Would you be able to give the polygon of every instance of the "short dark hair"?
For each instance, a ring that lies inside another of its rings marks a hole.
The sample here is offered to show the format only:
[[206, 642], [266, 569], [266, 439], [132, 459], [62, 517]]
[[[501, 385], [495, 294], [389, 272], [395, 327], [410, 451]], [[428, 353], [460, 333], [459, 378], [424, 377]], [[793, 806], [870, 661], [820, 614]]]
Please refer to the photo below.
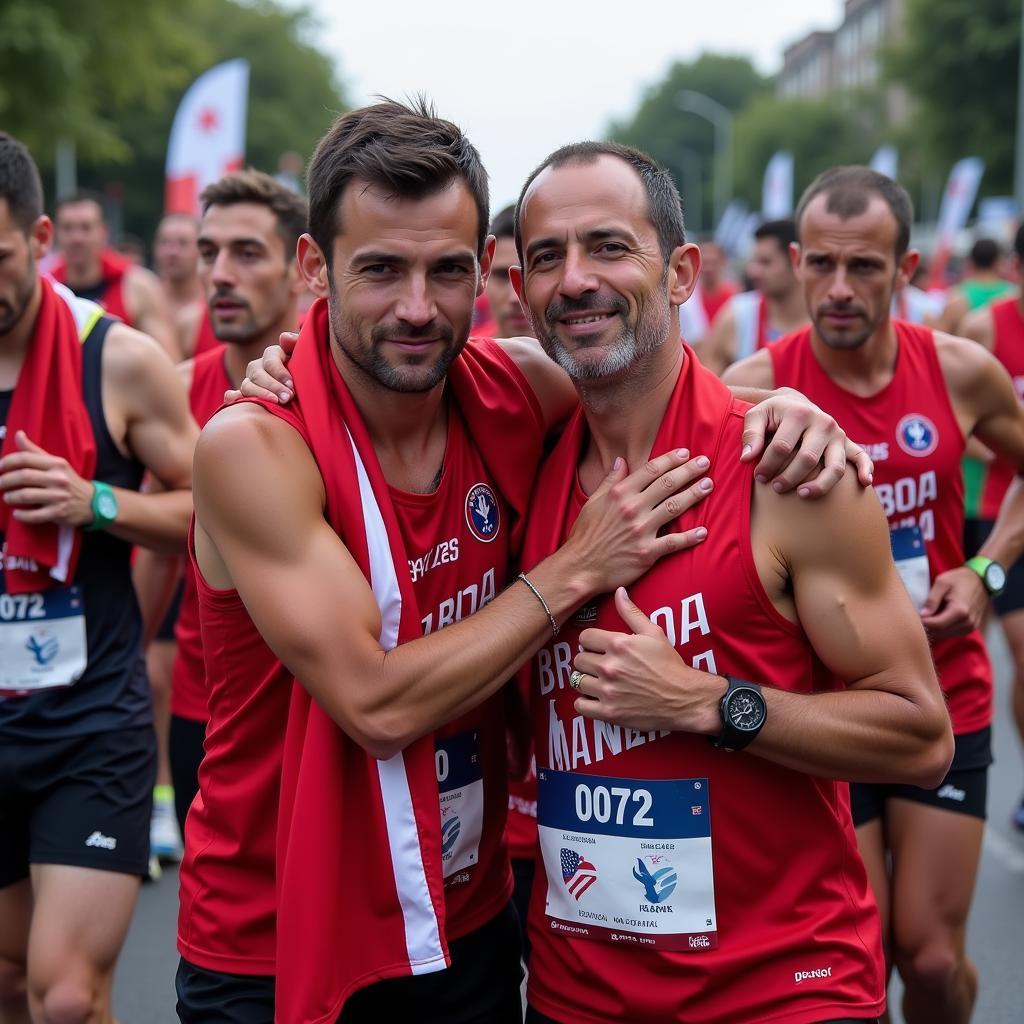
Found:
[[276, 217], [278, 233], [285, 243], [286, 257], [289, 261], [295, 257], [297, 240], [307, 230], [308, 212], [306, 199], [266, 173], [249, 168], [245, 170], [229, 173], [205, 188], [200, 196], [203, 215], [213, 206], [229, 206], [242, 203], [249, 203], [269, 208]]
[[57, 200], [55, 208], [55, 212], [59, 212], [65, 206], [89, 202], [93, 203], [99, 208], [101, 219], [105, 220], [105, 211], [102, 198], [99, 193], [89, 189], [80, 189]]
[[798, 231], [803, 215], [811, 201], [821, 194], [826, 196], [826, 210], [845, 220], [866, 212], [872, 195], [880, 196], [887, 204], [897, 223], [896, 256], [900, 259], [909, 249], [911, 228], [913, 221], [913, 205], [907, 190], [892, 179], [866, 166], [858, 165], [838, 166], [824, 171], [810, 184], [801, 197], [795, 216]]
[[493, 219], [489, 229], [489, 234], [493, 235], [496, 239], [515, 237], [515, 204], [504, 207]]
[[990, 270], [995, 267], [1002, 254], [1001, 248], [997, 242], [990, 238], [980, 238], [974, 242], [968, 256], [973, 267], [980, 270]]
[[584, 141], [559, 148], [534, 169], [523, 186], [515, 208], [515, 237], [518, 255], [522, 261], [521, 217], [523, 200], [530, 186], [540, 173], [549, 167], [557, 169], [568, 164], [592, 164], [602, 156], [612, 156], [623, 160], [635, 170], [644, 186], [648, 197], [648, 216], [656, 230], [663, 259], [667, 262], [674, 250], [686, 242], [683, 210], [681, 197], [669, 172], [645, 153], [633, 147], [613, 142]]
[[347, 185], [357, 178], [400, 198], [419, 200], [440, 192], [455, 181], [463, 180], [473, 197], [478, 213], [477, 256], [482, 256], [489, 222], [489, 197], [487, 177], [478, 152], [458, 126], [438, 116], [428, 100], [421, 97], [405, 105], [388, 99], [341, 115], [317, 145], [307, 172], [307, 189], [309, 197], [309, 231], [330, 265], [334, 238], [342, 229], [338, 204]]
[[784, 254], [788, 253], [790, 244], [797, 242], [796, 222], [791, 219], [785, 218], [766, 221], [759, 225], [754, 232], [754, 240], [773, 239]]
[[0, 198], [6, 200], [10, 215], [24, 234], [28, 233], [34, 223], [44, 213], [42, 182], [36, 165], [26, 146], [6, 132], [0, 132]]

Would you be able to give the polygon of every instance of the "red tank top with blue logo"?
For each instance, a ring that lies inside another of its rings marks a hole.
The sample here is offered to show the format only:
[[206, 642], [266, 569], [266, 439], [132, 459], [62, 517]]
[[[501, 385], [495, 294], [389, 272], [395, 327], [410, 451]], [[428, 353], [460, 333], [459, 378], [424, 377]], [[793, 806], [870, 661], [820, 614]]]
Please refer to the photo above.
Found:
[[[538, 823], [540, 856], [530, 912], [531, 959], [528, 999], [539, 1011], [558, 1020], [602, 1024], [621, 1021], [754, 1022], [802, 1024], [834, 1018], [878, 1016], [885, 1004], [879, 921], [855, 840], [845, 784], [790, 770], [753, 755], [716, 750], [703, 735], [636, 730], [591, 720], [576, 713], [569, 678], [582, 631], [589, 627], [624, 631], [610, 595], [585, 606], [532, 658], [530, 680], [538, 781]], [[708, 539], [695, 549], [665, 558], [628, 589], [634, 602], [664, 631], [685, 664], [713, 673], [728, 673], [791, 691], [810, 693], [835, 686], [799, 626], [778, 613], [759, 580], [750, 539], [753, 468], [739, 461], [745, 407], [685, 347], [686, 360], [651, 452], [652, 457], [683, 445], [710, 458], [715, 492], [671, 525], [676, 531], [706, 525]], [[566, 538], [584, 500], [575, 472], [585, 441], [585, 425], [578, 413], [543, 469], [534, 496], [522, 563], [529, 568]]]
[[[874, 461], [874, 488], [889, 522], [898, 566], [902, 560], [899, 550], [903, 536], [920, 533], [927, 556], [928, 576], [922, 580], [923, 595], [908, 586], [919, 607], [930, 583], [940, 574], [963, 564], [964, 491], [960, 460], [966, 443], [953, 409], [931, 329], [893, 320], [898, 340], [898, 357], [892, 380], [880, 391], [868, 397], [853, 394], [832, 380], [815, 357], [809, 326], [770, 347], [775, 387], [794, 387], [833, 416], [852, 439], [867, 449]], [[991, 724], [992, 676], [983, 638], [976, 630], [965, 636], [932, 641], [933, 660], [948, 704], [955, 734], [976, 732]]]
[[[468, 443], [466, 423], [453, 405], [450, 414], [447, 446], [441, 480], [435, 493], [420, 494], [389, 488], [409, 562], [409, 567], [425, 636], [469, 616], [492, 600], [508, 584], [510, 512], [474, 446]], [[441, 805], [442, 864], [445, 883], [447, 932], [449, 940], [468, 934], [494, 917], [511, 898], [512, 880], [504, 832], [508, 797], [503, 695], [499, 694], [435, 732], [435, 760]]]

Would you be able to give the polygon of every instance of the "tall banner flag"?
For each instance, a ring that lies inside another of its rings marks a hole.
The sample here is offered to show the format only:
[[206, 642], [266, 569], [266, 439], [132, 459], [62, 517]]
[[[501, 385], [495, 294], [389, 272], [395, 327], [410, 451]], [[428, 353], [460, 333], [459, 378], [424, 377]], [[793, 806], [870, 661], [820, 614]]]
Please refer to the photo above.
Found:
[[762, 204], [762, 214], [765, 220], [771, 220], [791, 217], [793, 210], [793, 153], [786, 151], [778, 151], [771, 158], [766, 167], [763, 183]]
[[735, 254], [737, 248], [736, 244], [740, 231], [748, 213], [747, 205], [741, 200], [732, 198], [725, 209], [714, 233], [714, 239], [730, 256]]
[[890, 178], [895, 181], [898, 177], [898, 151], [894, 145], [883, 145], [877, 149], [871, 159], [870, 164], [871, 169]]
[[234, 59], [212, 67], [195, 80], [182, 98], [173, 121], [167, 152], [165, 189], [165, 212], [200, 215], [199, 195], [206, 186], [228, 173], [244, 166], [249, 72], [249, 63], [243, 59]]
[[940, 207], [930, 278], [932, 288], [941, 288], [944, 284], [945, 271], [958, 233], [966, 224], [970, 211], [973, 206], [985, 168], [984, 161], [978, 157], [966, 157], [956, 163], [950, 173]]

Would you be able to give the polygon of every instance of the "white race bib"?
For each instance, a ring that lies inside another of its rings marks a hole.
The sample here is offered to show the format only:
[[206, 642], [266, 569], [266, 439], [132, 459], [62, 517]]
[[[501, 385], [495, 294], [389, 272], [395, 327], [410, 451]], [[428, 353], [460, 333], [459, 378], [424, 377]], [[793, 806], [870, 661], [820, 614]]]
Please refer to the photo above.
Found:
[[926, 547], [922, 532], [918, 525], [893, 528], [890, 532], [891, 549], [895, 564], [915, 608], [919, 611], [924, 605], [931, 587], [931, 579]]
[[441, 810], [441, 831], [443, 876], [446, 880], [456, 873], [477, 864], [483, 824], [484, 794], [479, 747], [479, 731], [471, 730], [447, 738], [435, 740], [435, 759]]
[[546, 926], [565, 935], [679, 951], [699, 952], [717, 947], [708, 783], [707, 779], [637, 780], [543, 770], [539, 771], [538, 821], [540, 845], [547, 878]]
[[40, 690], [71, 685], [81, 677], [87, 665], [86, 630], [81, 590], [79, 586], [52, 588], [42, 592], [16, 595], [0, 592], [0, 689], [28, 693]]

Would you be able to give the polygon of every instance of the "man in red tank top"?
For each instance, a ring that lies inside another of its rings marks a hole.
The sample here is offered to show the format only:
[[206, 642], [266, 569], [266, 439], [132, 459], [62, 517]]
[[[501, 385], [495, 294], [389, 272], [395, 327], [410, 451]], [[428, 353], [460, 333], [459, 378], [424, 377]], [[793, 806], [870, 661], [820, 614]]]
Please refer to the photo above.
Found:
[[1024, 414], [1006, 370], [981, 347], [939, 332], [890, 319], [892, 291], [912, 276], [919, 255], [908, 247], [912, 208], [906, 190], [868, 168], [848, 167], [825, 172], [806, 191], [797, 210], [800, 241], [794, 257], [813, 324], [731, 370], [727, 379], [756, 386], [795, 386], [821, 404], [874, 454], [875, 488], [890, 524], [893, 556], [931, 640], [936, 669], [948, 703], [956, 737], [956, 753], [950, 773], [937, 787], [853, 785], [851, 795], [859, 845], [871, 878], [886, 930], [888, 953], [905, 982], [904, 1017], [912, 1024], [968, 1022], [977, 991], [977, 974], [965, 951], [965, 932], [984, 828], [992, 694], [991, 672], [979, 628], [990, 595], [1002, 590], [1006, 567], [1016, 560], [1024, 543], [1018, 524], [1024, 519], [1024, 486], [1015, 481], [1004, 499], [995, 527], [976, 558], [964, 564], [962, 456], [966, 438], [975, 436], [1007, 458], [1019, 474], [1024, 468]]
[[[190, 243], [201, 253], [199, 273], [204, 317], [210, 302], [210, 320], [226, 344], [182, 362], [177, 370], [189, 393], [192, 415], [201, 428], [223, 403], [224, 392], [241, 382], [248, 362], [262, 353], [266, 345], [296, 325], [298, 296], [304, 288], [294, 260], [296, 242], [306, 226], [306, 200], [263, 173], [247, 171], [228, 174], [203, 192], [204, 215]], [[182, 592], [172, 604], [150, 649], [148, 663], [153, 691], [163, 673], [154, 673], [154, 647], [169, 648], [162, 728], [157, 724], [167, 760], [167, 779], [179, 829], [184, 833], [186, 815], [196, 793], [208, 711], [195, 585], [190, 563], [186, 559]], [[146, 550], [138, 554], [134, 572], [137, 587], [147, 592], [167, 591], [170, 581], [179, 576], [179, 561]], [[220, 311], [227, 297], [226, 316]]]
[[129, 263], [127, 259], [108, 247], [108, 231], [99, 197], [84, 191], [58, 201], [55, 218], [56, 236], [61, 255], [51, 271], [54, 277], [78, 295], [96, 301], [108, 312], [156, 339], [175, 358], [180, 358], [173, 327], [159, 281], [149, 269]]
[[[236, 936], [250, 945], [274, 928], [276, 870], [276, 961], [261, 953], [263, 964], [277, 973], [277, 1015], [290, 1020], [377, 1020], [393, 1016], [428, 1022], [520, 1020], [518, 939], [507, 909], [511, 880], [502, 834], [506, 807], [504, 742], [493, 696], [521, 663], [583, 601], [642, 571], [657, 555], [694, 543], [692, 531], [654, 540], [659, 525], [701, 496], [695, 486], [672, 498], [701, 472], [674, 451], [626, 478], [624, 463], [583, 511], [567, 543], [504, 591], [510, 547], [523, 517], [544, 434], [576, 401], [570, 383], [532, 342], [467, 341], [473, 307], [492, 262], [485, 180], [476, 153], [456, 128], [427, 109], [383, 103], [342, 116], [319, 145], [310, 167], [310, 233], [299, 240], [299, 268], [320, 299], [310, 311], [291, 363], [297, 400], [292, 410], [267, 402], [224, 410], [209, 422], [197, 451], [198, 483], [194, 553], [211, 702], [222, 701], [233, 771], [222, 773], [223, 817], [207, 822], [205, 851], [220, 850], [225, 866], [216, 891], [198, 892], [189, 915], [195, 928], [234, 926], [245, 904], [259, 901], [258, 933]], [[282, 773], [275, 867], [273, 799], [254, 799], [255, 775], [270, 785], [275, 763]], [[237, 963], [225, 957], [217, 985], [228, 985]], [[201, 794], [189, 819], [189, 842], [199, 831]], [[810, 441], [813, 465], [826, 439], [814, 427]], [[203, 785], [215, 743], [211, 722]], [[285, 731], [280, 693], [291, 699]], [[447, 936], [452, 968], [443, 968]]]
[[[531, 908], [530, 1021], [599, 1024], [623, 1021], [751, 1024], [875, 1020], [885, 1007], [880, 927], [850, 821], [843, 778], [933, 783], [946, 772], [953, 740], [921, 626], [889, 558], [884, 520], [874, 500], [848, 475], [819, 505], [756, 483], [753, 471], [729, 458], [745, 407], [678, 340], [678, 307], [692, 291], [699, 269], [699, 249], [685, 242], [680, 198], [667, 172], [637, 150], [609, 143], [584, 143], [557, 151], [527, 180], [518, 208], [521, 269], [512, 273], [544, 348], [574, 379], [583, 403], [540, 473], [524, 543], [523, 564], [528, 567], [559, 544], [618, 452], [631, 467], [684, 442], [709, 468], [705, 501], [683, 513], [670, 529], [707, 531], [700, 546], [662, 560], [632, 585], [584, 604], [531, 659], [531, 690], [539, 788], [538, 815], [542, 860]], [[836, 545], [834, 530], [858, 541]]]
[[[1024, 298], [1018, 296], [1002, 299], [971, 314], [963, 322], [962, 335], [982, 344], [1002, 363], [1011, 377], [1019, 400], [1024, 401]], [[1019, 736], [1024, 745], [1024, 561], [1020, 560], [1008, 568], [1006, 586], [993, 602], [1014, 661], [1015, 671], [1012, 695], [1012, 709]], [[969, 558], [978, 552], [990, 534], [1001, 503], [1014, 474], [1012, 464], [996, 457], [985, 466], [984, 484], [976, 517], [968, 516], [965, 526], [965, 553]], [[1019, 274], [1024, 263], [1024, 225], [1017, 230], [1014, 242], [1015, 263]], [[1012, 817], [1015, 827], [1024, 832], [1024, 797]]]

